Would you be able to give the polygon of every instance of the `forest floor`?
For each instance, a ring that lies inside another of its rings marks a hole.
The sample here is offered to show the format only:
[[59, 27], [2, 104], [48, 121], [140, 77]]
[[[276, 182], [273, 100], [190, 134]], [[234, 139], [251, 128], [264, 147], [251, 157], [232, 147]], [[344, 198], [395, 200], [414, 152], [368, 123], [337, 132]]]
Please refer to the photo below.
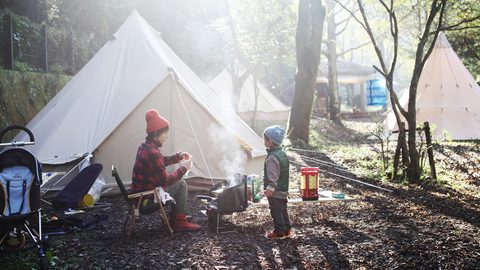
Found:
[[[89, 211], [77, 216], [87, 221], [106, 219], [89, 229], [84, 229], [64, 235], [50, 237], [51, 251], [48, 255], [53, 269], [307, 269], [480, 269], [480, 174], [479, 170], [480, 154], [478, 143], [443, 143], [434, 146], [438, 171], [441, 176], [439, 181], [425, 180], [419, 185], [385, 181], [371, 164], [378, 164], [379, 146], [368, 131], [374, 125], [369, 122], [345, 122], [345, 128], [339, 128], [322, 119], [317, 119], [312, 123], [315, 146], [308, 151], [288, 151], [296, 163], [318, 167], [316, 160], [329, 162], [337, 165], [323, 168], [320, 177], [320, 189], [340, 191], [356, 199], [352, 201], [342, 201], [289, 204], [289, 211], [294, 227], [294, 237], [280, 240], [269, 240], [264, 237], [265, 231], [273, 228], [267, 205], [251, 205], [243, 212], [224, 217], [225, 225], [217, 234], [208, 224], [206, 216], [201, 213], [202, 205], [200, 201], [190, 199], [190, 208], [193, 221], [203, 226], [201, 232], [168, 234], [165, 227], [160, 225], [158, 214], [142, 216], [138, 222], [132, 240], [126, 241], [122, 232], [122, 224], [128, 207], [121, 197], [104, 197], [102, 201], [112, 203], [111, 207]], [[29, 269], [34, 266], [35, 250], [0, 255], [0, 269]], [[298, 188], [298, 165], [292, 163], [291, 188]], [[387, 189], [392, 192], [379, 189], [333, 175], [329, 172], [343, 175]]]

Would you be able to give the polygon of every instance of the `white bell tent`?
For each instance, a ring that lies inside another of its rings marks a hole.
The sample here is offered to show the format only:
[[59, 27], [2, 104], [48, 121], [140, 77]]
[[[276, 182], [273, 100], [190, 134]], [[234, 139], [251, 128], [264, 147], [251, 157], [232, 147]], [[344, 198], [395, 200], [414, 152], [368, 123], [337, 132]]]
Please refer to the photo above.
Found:
[[[227, 179], [237, 172], [260, 174], [266, 152], [261, 138], [232, 111], [225, 107], [215, 94], [174, 52], [162, 39], [160, 33], [157, 32], [134, 10], [120, 28], [100, 50], [71, 80], [27, 125], [37, 139], [35, 145], [26, 147], [44, 164], [63, 164], [80, 158], [86, 154], [93, 154], [93, 162], [104, 164], [104, 169], [102, 174], [109, 186], [115, 186], [115, 180], [111, 177], [110, 168], [114, 164], [125, 183], [129, 185], [137, 149], [146, 136], [145, 112], [151, 108], [157, 109], [159, 113], [170, 121], [170, 132], [168, 142], [160, 149], [166, 156], [181, 151], [187, 151], [193, 154], [193, 166], [187, 177], [190, 184], [200, 179], [209, 186], [217, 179]], [[14, 140], [20, 141], [26, 139], [25, 134], [19, 134]]]
[[[466, 68], [452, 48], [447, 39], [443, 33], [439, 33], [435, 46], [424, 67], [420, 76], [417, 90], [416, 107], [416, 120], [418, 125], [428, 121], [433, 130], [432, 137], [435, 140], [453, 139], [454, 140], [473, 140], [480, 139], [480, 87]], [[394, 114], [390, 111], [385, 121], [385, 127], [390, 131], [398, 130], [398, 128]], [[408, 89], [400, 98], [400, 103], [404, 108], [408, 108]]]
[[[255, 88], [254, 78], [250, 74], [243, 84], [240, 93], [237, 106], [232, 105], [232, 107], [243, 120], [248, 123], [251, 124], [253, 120], [277, 121], [277, 123], [286, 124], [290, 112], [290, 108], [277, 99], [265, 86], [258, 82], [256, 83], [257, 91]], [[227, 70], [223, 70], [220, 74], [208, 83], [211, 89], [227, 104], [232, 104], [233, 88], [232, 76]]]

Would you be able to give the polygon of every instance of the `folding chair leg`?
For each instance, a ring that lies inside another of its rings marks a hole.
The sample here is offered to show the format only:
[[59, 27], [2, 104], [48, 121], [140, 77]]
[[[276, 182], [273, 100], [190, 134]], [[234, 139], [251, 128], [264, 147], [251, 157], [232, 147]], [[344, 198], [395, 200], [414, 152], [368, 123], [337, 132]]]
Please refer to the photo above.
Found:
[[125, 233], [127, 228], [127, 225], [130, 218], [130, 213], [127, 213], [127, 214], [124, 221], [123, 225], [123, 229], [122, 232]]
[[164, 207], [160, 198], [157, 192], [154, 192], [154, 194], [155, 198], [158, 203], [160, 207], [160, 214], [163, 218], [164, 221], [168, 228], [169, 232], [171, 236], [173, 235], [173, 231], [170, 225], [169, 220]]
[[127, 235], [127, 236], [128, 241], [132, 236], [133, 235], [133, 231], [136, 219], [137, 219], [137, 217], [133, 215], [134, 216], [130, 216], [130, 221], [128, 225], [127, 232], [126, 231]]
[[130, 207], [129, 212], [128, 210], [127, 216], [124, 223], [123, 230], [124, 234], [126, 234], [126, 238], [128, 241], [131, 237], [133, 233], [133, 230], [136, 217], [134, 211], [133, 207]]
[[161, 213], [160, 213], [164, 220], [164, 221], [168, 228], [169, 232], [171, 236], [173, 235], [173, 231], [170, 225], [170, 223], [164, 207], [162, 203], [159, 202]]
[[127, 225], [129, 221], [132, 210], [132, 209], [130, 206], [128, 210], [123, 225], [123, 233], [125, 233], [127, 228]]

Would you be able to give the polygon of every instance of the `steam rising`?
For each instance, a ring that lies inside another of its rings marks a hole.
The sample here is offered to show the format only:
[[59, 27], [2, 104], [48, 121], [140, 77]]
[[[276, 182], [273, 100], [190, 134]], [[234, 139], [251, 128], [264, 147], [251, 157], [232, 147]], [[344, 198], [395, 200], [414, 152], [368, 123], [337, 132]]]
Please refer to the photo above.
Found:
[[245, 153], [235, 139], [235, 137], [223, 128], [218, 125], [214, 124], [208, 128], [208, 132], [212, 147], [216, 149], [222, 156], [222, 160], [219, 164], [222, 170], [228, 178], [227, 179], [229, 182], [229, 186], [236, 185], [235, 180], [234, 173], [245, 173], [245, 169], [244, 167], [247, 157]]

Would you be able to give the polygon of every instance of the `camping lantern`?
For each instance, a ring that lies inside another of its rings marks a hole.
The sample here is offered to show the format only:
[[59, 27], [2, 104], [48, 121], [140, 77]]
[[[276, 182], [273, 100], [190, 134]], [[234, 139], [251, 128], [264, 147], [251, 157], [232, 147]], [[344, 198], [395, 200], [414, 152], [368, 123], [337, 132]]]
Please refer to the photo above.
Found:
[[301, 194], [302, 200], [318, 200], [318, 178], [319, 168], [315, 167], [302, 167], [300, 171], [301, 173], [301, 181], [300, 185], [301, 187]]

